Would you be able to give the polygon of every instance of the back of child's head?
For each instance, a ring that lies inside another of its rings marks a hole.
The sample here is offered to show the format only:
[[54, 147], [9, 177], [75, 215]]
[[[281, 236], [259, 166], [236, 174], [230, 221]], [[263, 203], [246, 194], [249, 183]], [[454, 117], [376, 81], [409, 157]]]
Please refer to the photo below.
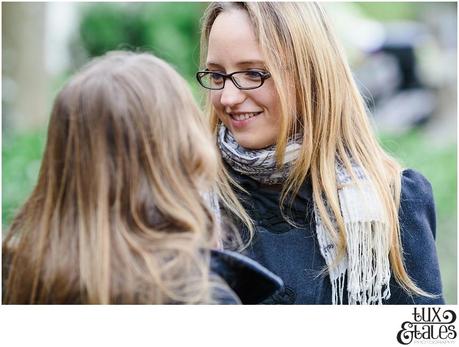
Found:
[[55, 101], [49, 125], [47, 142], [37, 184], [32, 194], [14, 220], [3, 246], [8, 271], [4, 303], [187, 303], [211, 301], [207, 250], [215, 241], [215, 219], [201, 196], [213, 188], [218, 165], [215, 149], [200, 112], [184, 80], [166, 63], [152, 55], [123, 52], [112, 52], [89, 63], [65, 85]]

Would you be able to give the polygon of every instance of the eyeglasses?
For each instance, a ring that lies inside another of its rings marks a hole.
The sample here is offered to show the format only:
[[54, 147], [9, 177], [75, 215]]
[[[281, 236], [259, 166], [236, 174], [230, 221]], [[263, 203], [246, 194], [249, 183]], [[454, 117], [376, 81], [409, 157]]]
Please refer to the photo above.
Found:
[[214, 90], [222, 90], [225, 86], [226, 79], [230, 79], [237, 88], [241, 90], [249, 90], [258, 88], [262, 86], [265, 80], [271, 77], [270, 73], [265, 71], [251, 70], [237, 71], [230, 74], [227, 74], [219, 72], [206, 70], [202, 71], [198, 71], [196, 74], [196, 77], [201, 86], [207, 89]]

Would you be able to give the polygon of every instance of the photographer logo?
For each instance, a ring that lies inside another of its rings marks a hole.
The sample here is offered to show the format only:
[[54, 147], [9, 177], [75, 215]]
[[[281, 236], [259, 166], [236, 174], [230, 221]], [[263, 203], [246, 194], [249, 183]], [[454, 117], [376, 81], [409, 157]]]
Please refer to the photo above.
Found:
[[408, 345], [412, 343], [421, 343], [444, 344], [453, 343], [456, 338], [457, 334], [455, 326], [456, 314], [453, 310], [443, 310], [442, 308], [428, 307], [421, 308], [417, 307], [412, 314], [413, 318], [414, 319], [406, 321], [401, 324], [401, 329], [397, 334], [397, 341], [403, 345]]

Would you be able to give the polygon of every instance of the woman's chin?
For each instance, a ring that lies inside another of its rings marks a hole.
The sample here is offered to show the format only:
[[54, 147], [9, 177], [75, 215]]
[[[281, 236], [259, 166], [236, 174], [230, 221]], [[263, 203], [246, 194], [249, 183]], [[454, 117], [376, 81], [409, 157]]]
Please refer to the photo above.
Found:
[[257, 139], [257, 137], [249, 134], [240, 136], [239, 137], [236, 133], [235, 138], [235, 139], [238, 144], [245, 149], [250, 150], [257, 150], [266, 148], [274, 144], [276, 142], [274, 141], [270, 141], [262, 139]]

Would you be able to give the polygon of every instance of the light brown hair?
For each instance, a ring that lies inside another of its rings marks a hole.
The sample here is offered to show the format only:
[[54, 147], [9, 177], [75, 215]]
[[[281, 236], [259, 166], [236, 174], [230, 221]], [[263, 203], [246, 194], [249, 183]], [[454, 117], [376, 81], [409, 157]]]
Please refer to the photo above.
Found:
[[112, 52], [89, 63], [63, 88], [56, 98], [50, 119], [46, 146], [36, 187], [13, 221], [3, 245], [3, 261], [8, 275], [4, 283], [4, 303], [214, 303], [213, 288], [223, 285], [209, 273], [209, 249], [218, 242], [218, 225], [202, 194], [213, 191], [219, 164], [218, 156], [206, 124], [184, 80], [165, 62], [147, 53]]

